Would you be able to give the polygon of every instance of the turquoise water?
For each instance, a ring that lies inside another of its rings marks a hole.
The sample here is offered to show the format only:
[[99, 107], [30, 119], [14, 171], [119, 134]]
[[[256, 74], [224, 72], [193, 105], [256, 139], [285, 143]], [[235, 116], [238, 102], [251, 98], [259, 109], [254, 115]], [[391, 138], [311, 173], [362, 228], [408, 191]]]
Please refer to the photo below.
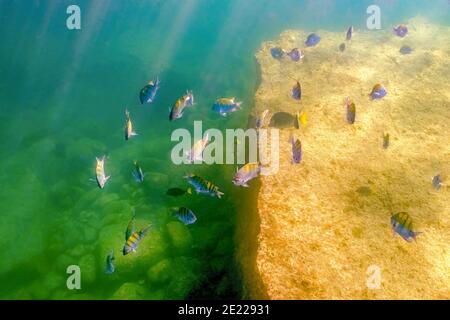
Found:
[[[258, 78], [253, 56], [262, 41], [274, 38], [286, 28], [343, 30], [351, 24], [363, 29], [367, 16], [364, 11], [373, 2], [382, 6], [383, 24], [387, 27], [419, 13], [444, 23], [449, 12], [448, 1], [436, 1], [436, 5], [430, 6], [428, 1], [259, 1], [26, 1], [0, 1], [0, 111], [2, 143], [0, 147], [0, 209], [1, 215], [0, 298], [27, 299], [81, 298], [85, 299], [132, 298], [143, 299], [242, 298], [242, 278], [234, 256], [240, 240], [234, 236], [243, 202], [247, 208], [254, 200], [255, 191], [238, 189], [230, 183], [236, 166], [214, 165], [174, 166], [169, 158], [174, 143], [169, 138], [175, 128], [193, 129], [193, 120], [203, 120], [203, 128], [245, 128]], [[216, 183], [226, 195], [220, 200], [199, 195], [170, 198], [164, 194], [169, 187], [187, 187], [183, 177], [186, 172], [195, 172]], [[155, 226], [134, 255], [123, 257], [121, 252], [125, 230], [134, 208], [139, 229], [151, 222]], [[182, 120], [168, 122], [168, 109], [188, 88], [195, 92], [196, 106], [186, 112]], [[224, 119], [211, 112], [212, 101], [223, 96], [234, 96], [244, 103], [242, 110]], [[95, 173], [95, 156], [109, 155], [105, 170], [113, 177], [102, 191], [89, 180]], [[143, 106], [139, 105], [138, 94], [142, 86], [158, 75], [162, 82], [155, 103]], [[198, 215], [197, 223], [187, 227], [172, 217], [168, 209], [174, 206], [188, 206]], [[68, 31], [65, 25], [67, 7], [70, 3], [79, 5], [82, 13], [82, 30]], [[66, 287], [66, 267], [73, 264], [81, 266], [82, 290], [69, 291]], [[139, 136], [129, 141], [123, 139], [124, 110], [128, 106]], [[145, 182], [140, 185], [131, 180], [132, 160], [138, 160], [147, 174]], [[106, 256], [113, 247], [116, 254], [116, 272], [110, 276], [104, 274]]]

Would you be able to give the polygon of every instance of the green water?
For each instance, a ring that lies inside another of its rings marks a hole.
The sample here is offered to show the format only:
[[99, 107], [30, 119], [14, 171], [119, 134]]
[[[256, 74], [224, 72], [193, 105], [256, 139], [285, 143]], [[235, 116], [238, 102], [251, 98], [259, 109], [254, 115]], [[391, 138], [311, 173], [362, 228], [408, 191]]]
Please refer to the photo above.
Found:
[[[31, 299], [126, 299], [241, 298], [242, 278], [235, 259], [235, 250], [241, 239], [236, 239], [235, 234], [240, 206], [251, 207], [255, 197], [255, 191], [238, 189], [230, 183], [236, 166], [215, 165], [174, 166], [169, 158], [174, 143], [170, 141], [170, 133], [177, 128], [193, 129], [193, 120], [202, 120], [204, 129], [246, 127], [258, 76], [253, 56], [262, 41], [273, 38], [286, 28], [345, 28], [350, 22], [364, 24], [366, 2], [341, 1], [336, 3], [301, 1], [75, 1], [0, 1], [0, 113], [2, 142], [0, 146], [0, 209], [1, 215], [0, 298]], [[199, 195], [171, 198], [165, 195], [167, 188], [188, 186], [182, 176], [187, 172], [194, 172], [214, 182], [226, 195], [221, 200]], [[126, 226], [135, 208], [138, 229], [151, 222], [154, 228], [134, 254], [125, 257], [121, 254]], [[188, 88], [195, 92], [196, 106], [185, 113], [183, 120], [168, 122], [168, 109]], [[211, 111], [212, 101], [223, 96], [234, 96], [243, 102], [244, 109], [224, 119]], [[143, 106], [139, 105], [138, 94], [142, 86], [158, 75], [162, 82], [155, 103]], [[113, 177], [102, 191], [90, 180], [95, 174], [95, 156], [108, 155], [105, 171]], [[197, 214], [198, 222], [186, 227], [170, 214], [169, 207], [186, 205]], [[67, 6], [75, 3], [82, 9], [82, 30], [70, 31], [65, 26]], [[66, 268], [70, 265], [80, 265], [82, 290], [69, 291], [66, 286]], [[123, 139], [124, 110], [128, 105], [138, 136], [129, 141]], [[144, 184], [136, 184], [131, 177], [132, 160], [138, 160], [147, 174]], [[104, 273], [106, 256], [113, 247], [116, 254], [116, 272], [109, 276]], [[389, 1], [388, 19], [395, 18], [394, 12], [407, 17], [411, 10], [402, 9], [405, 2], [393, 5]], [[332, 19], [321, 12], [331, 6]]]

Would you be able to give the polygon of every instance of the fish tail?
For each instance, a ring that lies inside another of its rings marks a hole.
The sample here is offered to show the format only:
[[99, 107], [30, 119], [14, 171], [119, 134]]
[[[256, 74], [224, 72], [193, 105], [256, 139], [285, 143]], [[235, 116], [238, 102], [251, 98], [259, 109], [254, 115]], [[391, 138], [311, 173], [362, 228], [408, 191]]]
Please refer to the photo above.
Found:
[[150, 224], [140, 232], [141, 236], [142, 237], [146, 235], [150, 230], [152, 228], [152, 224]]
[[192, 188], [190, 187], [189, 186], [186, 192], [189, 194], [192, 194]]
[[223, 192], [217, 191], [216, 193], [218, 198], [221, 199], [221, 197], [225, 194]]

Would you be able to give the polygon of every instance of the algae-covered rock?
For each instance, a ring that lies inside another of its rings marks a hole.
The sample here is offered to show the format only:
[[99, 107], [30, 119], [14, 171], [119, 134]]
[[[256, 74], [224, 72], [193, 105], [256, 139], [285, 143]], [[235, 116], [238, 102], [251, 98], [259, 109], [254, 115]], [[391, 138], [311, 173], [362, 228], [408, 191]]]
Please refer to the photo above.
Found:
[[124, 283], [120, 288], [115, 291], [111, 298], [111, 299], [116, 300], [135, 300], [142, 299], [145, 293], [145, 291], [143, 287], [138, 284], [130, 282], [128, 283]]
[[171, 271], [171, 261], [168, 259], [163, 259], [148, 269], [147, 274], [147, 278], [152, 282], [164, 282], [170, 279]]
[[167, 224], [167, 231], [170, 237], [172, 243], [175, 248], [180, 249], [186, 248], [192, 244], [192, 237], [191, 235], [188, 227], [184, 225], [180, 222], [175, 221]]
[[96, 280], [97, 274], [97, 262], [96, 258], [93, 254], [89, 254], [84, 256], [80, 259], [78, 266], [79, 265], [81, 273], [81, 280], [82, 286], [83, 288], [83, 283], [88, 283], [88, 284], [92, 283]]

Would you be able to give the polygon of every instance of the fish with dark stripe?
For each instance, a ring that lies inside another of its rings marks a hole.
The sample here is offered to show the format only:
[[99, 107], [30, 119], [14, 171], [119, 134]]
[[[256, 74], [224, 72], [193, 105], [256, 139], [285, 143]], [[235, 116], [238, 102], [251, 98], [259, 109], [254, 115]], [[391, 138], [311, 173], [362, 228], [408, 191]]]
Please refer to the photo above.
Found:
[[192, 185], [196, 191], [198, 193], [202, 193], [207, 194], [211, 196], [216, 197], [220, 199], [224, 193], [220, 192], [218, 187], [209, 181], [197, 175], [193, 174], [188, 174], [188, 175], [184, 177], [187, 179], [188, 183]]

